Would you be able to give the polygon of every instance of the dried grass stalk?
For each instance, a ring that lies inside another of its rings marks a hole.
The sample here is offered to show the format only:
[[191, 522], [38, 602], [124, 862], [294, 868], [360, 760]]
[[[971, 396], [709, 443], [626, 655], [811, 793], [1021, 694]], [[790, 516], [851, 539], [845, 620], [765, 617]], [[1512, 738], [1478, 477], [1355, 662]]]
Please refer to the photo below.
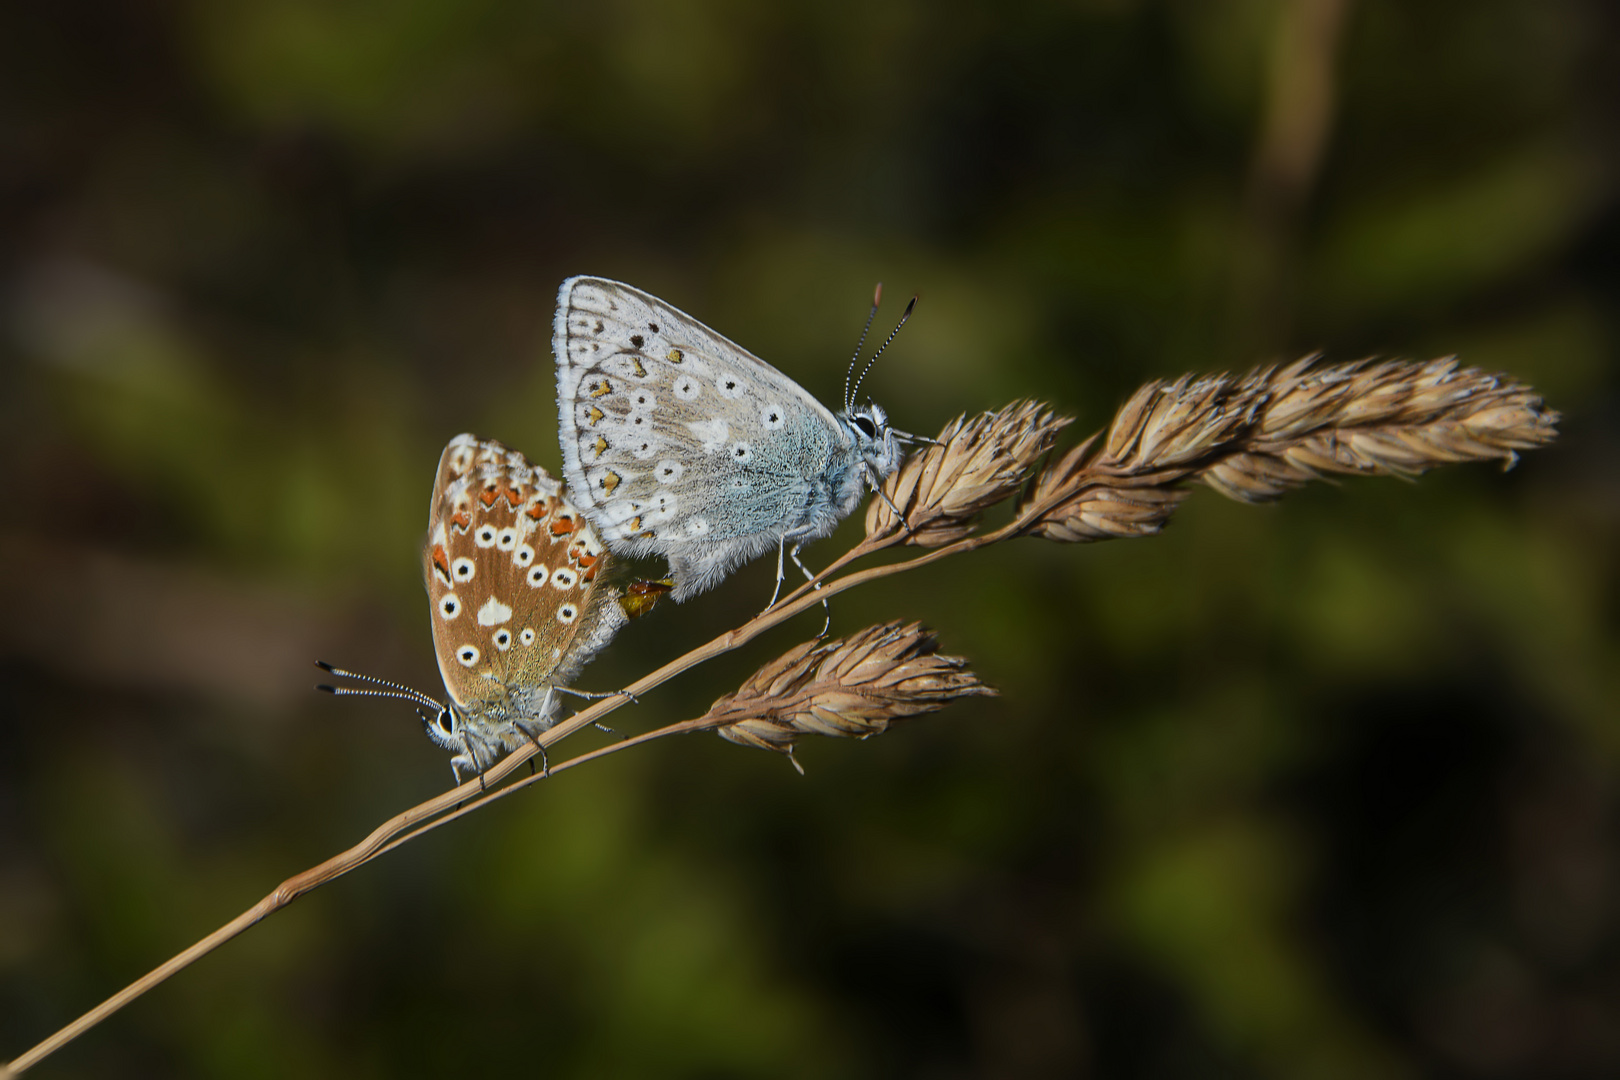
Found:
[[883, 496], [870, 501], [866, 521], [867, 537], [885, 536], [905, 526], [908, 530], [904, 543], [927, 547], [943, 546], [973, 532], [979, 513], [1017, 491], [1033, 466], [1051, 446], [1057, 434], [1073, 420], [1055, 415], [1046, 405], [1032, 401], [1017, 401], [997, 412], [980, 414], [969, 420], [959, 416], [940, 433], [939, 443], [912, 457], [884, 484]]
[[874, 625], [843, 640], [805, 642], [760, 669], [735, 692], [717, 700], [699, 724], [717, 728], [721, 737], [741, 745], [791, 753], [796, 738], [808, 734], [863, 738], [884, 732], [894, 721], [938, 710], [958, 698], [996, 694], [969, 669], [965, 659], [937, 654], [935, 637], [915, 622]]
[[1199, 480], [1231, 498], [1249, 502], [1269, 501], [1321, 474], [1416, 475], [1441, 464], [1498, 458], [1511, 467], [1519, 451], [1543, 445], [1555, 438], [1558, 413], [1546, 409], [1531, 389], [1506, 378], [1459, 366], [1453, 357], [1424, 363], [1366, 360], [1327, 367], [1313, 355], [1281, 369], [1258, 370], [1240, 379], [1222, 376], [1148, 383], [1121, 408], [1101, 442], [1089, 440], [1039, 476], [1019, 508], [1031, 518], [1022, 532], [1072, 542], [1152, 534], [1161, 529], [1185, 494], [1184, 481]]

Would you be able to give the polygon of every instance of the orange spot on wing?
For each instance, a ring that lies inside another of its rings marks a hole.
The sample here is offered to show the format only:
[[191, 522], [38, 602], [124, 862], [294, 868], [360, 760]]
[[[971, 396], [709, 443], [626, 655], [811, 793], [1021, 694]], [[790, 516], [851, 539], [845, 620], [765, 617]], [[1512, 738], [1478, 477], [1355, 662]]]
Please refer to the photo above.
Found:
[[450, 520], [453, 527], [462, 532], [467, 531], [471, 523], [471, 515], [467, 512], [463, 510], [452, 514]]
[[431, 557], [432, 565], [447, 585], [451, 583], [451, 575], [447, 553], [442, 545], [434, 545]]
[[554, 537], [560, 537], [572, 534], [576, 528], [576, 523], [571, 517], [559, 517], [551, 523], [550, 530]]

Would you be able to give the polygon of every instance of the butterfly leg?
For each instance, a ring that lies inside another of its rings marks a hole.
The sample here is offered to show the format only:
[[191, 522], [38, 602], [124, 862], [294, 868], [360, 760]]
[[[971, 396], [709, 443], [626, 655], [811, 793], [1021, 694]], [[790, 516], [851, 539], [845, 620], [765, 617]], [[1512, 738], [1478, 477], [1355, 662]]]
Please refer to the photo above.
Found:
[[[588, 692], [566, 687], [556, 686], [549, 688], [548, 693], [565, 693], [593, 701], [616, 696], [623, 697], [633, 704], [639, 704], [639, 699], [626, 690], [619, 690], [607, 692]], [[615, 730], [599, 722], [594, 722], [593, 726], [604, 732], [612, 735], [620, 736]]]
[[[549, 761], [546, 748], [539, 740], [537, 735], [524, 729], [519, 729], [524, 731], [535, 745], [541, 759], [541, 772], [544, 777], [549, 779]], [[532, 756], [529, 761], [531, 777], [535, 774], [535, 768]]]
[[906, 518], [896, 505], [883, 489], [882, 483], [869, 464], [867, 468], [869, 485], [893, 513], [900, 523], [904, 532], [908, 536], [912, 534], [913, 530]]
[[[792, 560], [804, 574], [806, 578], [812, 585], [813, 590], [817, 591], [821, 590], [821, 583], [815, 580], [815, 575], [804, 565], [798, 556], [803, 544], [796, 544], [790, 553]], [[825, 614], [824, 626], [816, 637], [824, 637], [830, 628], [830, 606], [824, 596], [821, 601]]]
[[779, 547], [775, 583], [772, 596], [763, 610], [767, 611], [774, 606], [780, 594], [781, 587], [785, 578], [784, 569], [784, 556], [786, 536], [785, 534], [779, 538]]
[[[543, 776], [549, 779], [549, 761], [546, 748], [540, 741], [537, 732], [531, 729], [527, 724], [519, 723], [516, 727], [530, 738], [541, 758], [541, 771]], [[547, 691], [540, 708], [540, 714], [542, 718], [550, 716], [553, 706], [555, 687], [548, 686]], [[534, 773], [534, 764], [531, 756], [529, 763], [532, 777]], [[540, 730], [545, 730], [543, 725]]]

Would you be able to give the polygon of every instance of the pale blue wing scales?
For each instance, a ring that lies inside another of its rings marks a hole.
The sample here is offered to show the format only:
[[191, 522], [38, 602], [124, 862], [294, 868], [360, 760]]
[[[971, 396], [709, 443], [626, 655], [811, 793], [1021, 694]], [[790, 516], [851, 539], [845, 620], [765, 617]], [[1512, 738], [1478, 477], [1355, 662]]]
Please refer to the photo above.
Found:
[[787, 376], [687, 315], [630, 286], [595, 278], [573, 278], [561, 289], [555, 325], [561, 444], [572, 495], [612, 547], [638, 554], [691, 555], [688, 549], [748, 538], [771, 545], [815, 498], [815, 484], [849, 440], [831, 413]]

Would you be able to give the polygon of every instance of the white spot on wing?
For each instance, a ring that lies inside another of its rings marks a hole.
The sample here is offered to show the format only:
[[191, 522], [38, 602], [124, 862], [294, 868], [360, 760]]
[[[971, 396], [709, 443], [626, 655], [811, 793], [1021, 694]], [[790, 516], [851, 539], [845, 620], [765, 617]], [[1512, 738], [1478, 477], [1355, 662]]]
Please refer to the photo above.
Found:
[[477, 620], [480, 625], [487, 626], [494, 626], [508, 621], [511, 617], [513, 609], [492, 596], [486, 602], [479, 610], [477, 614]]
[[704, 451], [711, 452], [721, 449], [729, 434], [729, 427], [724, 419], [715, 418], [705, 421], [690, 422], [686, 425], [700, 441]]

